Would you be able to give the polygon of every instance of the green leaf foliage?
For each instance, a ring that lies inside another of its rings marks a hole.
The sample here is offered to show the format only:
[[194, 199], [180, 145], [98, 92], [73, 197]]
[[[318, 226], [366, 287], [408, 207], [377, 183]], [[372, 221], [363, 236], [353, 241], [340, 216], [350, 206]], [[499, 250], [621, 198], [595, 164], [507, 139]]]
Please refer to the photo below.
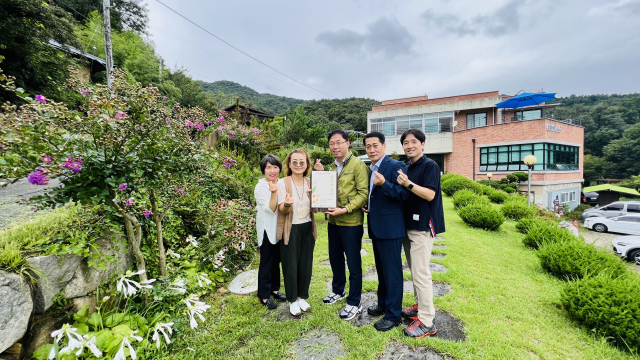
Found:
[[441, 176], [441, 181], [442, 183], [450, 179], [455, 178], [465, 178], [464, 176], [454, 173], [446, 173]]
[[510, 186], [507, 186], [502, 189], [502, 190], [507, 193], [509, 194], [514, 193], [516, 192], [516, 188], [515, 190], [514, 188]]
[[508, 194], [505, 192], [500, 190], [496, 190], [489, 194], [488, 193], [488, 197], [491, 202], [501, 204], [499, 203], [503, 203], [508, 197]]
[[558, 278], [567, 279], [583, 278], [601, 273], [606, 273], [616, 277], [626, 274], [628, 271], [627, 267], [620, 258], [613, 254], [602, 251], [595, 248], [590, 244], [586, 244], [582, 238], [574, 238], [573, 240], [561, 242], [551, 243], [542, 246], [537, 254], [540, 260], [542, 268]]
[[517, 202], [507, 202], [502, 206], [501, 211], [503, 215], [507, 218], [512, 220], [517, 221], [524, 218], [531, 218], [535, 215], [536, 211], [534, 208], [528, 207], [527, 208], [526, 204], [521, 204]]
[[524, 172], [513, 172], [515, 173], [510, 174], [517, 177], [517, 182], [523, 182], [528, 180], [528, 174]]
[[532, 227], [539, 225], [543, 225], [544, 221], [539, 219], [533, 218], [521, 218], [516, 224], [516, 229], [520, 232], [524, 234], [527, 234]]
[[489, 204], [490, 202], [486, 196], [481, 196], [476, 193], [472, 191], [467, 189], [463, 189], [456, 192], [453, 196], [453, 203], [455, 208], [458, 209], [462, 208], [470, 204], [476, 204], [474, 203], [483, 204]]
[[468, 189], [478, 194], [483, 194], [482, 186], [476, 182], [464, 177], [453, 177], [443, 181], [441, 186], [444, 193], [449, 196], [453, 196], [453, 194], [459, 190]]
[[554, 222], [545, 222], [540, 224], [536, 224], [530, 228], [528, 232], [522, 240], [524, 245], [537, 250], [540, 246], [551, 243], [560, 242], [571, 241], [575, 239], [574, 235], [567, 230], [559, 227]]
[[600, 275], [578, 281], [572, 281], [566, 284], [561, 294], [561, 303], [571, 317], [599, 335], [606, 337], [620, 348], [634, 352], [640, 349], [640, 294], [640, 279], [637, 275], [616, 277], [605, 272]]
[[462, 220], [470, 226], [494, 231], [498, 229], [505, 220], [504, 216], [498, 211], [488, 204], [482, 204], [474, 203], [460, 209], [458, 213]]

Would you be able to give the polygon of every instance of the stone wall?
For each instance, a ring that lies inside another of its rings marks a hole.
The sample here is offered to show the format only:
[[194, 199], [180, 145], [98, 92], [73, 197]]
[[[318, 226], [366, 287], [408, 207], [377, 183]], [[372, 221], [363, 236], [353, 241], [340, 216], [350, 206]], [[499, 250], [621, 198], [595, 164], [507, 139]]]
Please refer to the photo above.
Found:
[[[21, 348], [19, 358], [29, 358], [38, 347], [51, 341], [50, 332], [57, 329], [70, 318], [70, 314], [76, 311], [85, 304], [95, 302], [95, 295], [88, 295], [93, 292], [102, 284], [127, 271], [134, 263], [134, 258], [130, 248], [123, 237], [111, 234], [97, 240], [88, 257], [84, 258], [74, 254], [37, 256], [27, 259], [28, 264], [35, 270], [37, 281], [33, 285], [19, 275], [0, 271], [0, 358], [4, 358], [3, 352], [13, 346], [12, 349]], [[59, 309], [49, 311], [53, 305], [56, 296], [65, 299], [73, 299], [64, 311]], [[105, 267], [95, 267], [88, 265], [94, 254], [101, 254], [100, 258], [91, 260], [96, 263], [103, 259], [113, 257], [115, 261], [108, 261]], [[17, 342], [21, 346], [14, 346]]]

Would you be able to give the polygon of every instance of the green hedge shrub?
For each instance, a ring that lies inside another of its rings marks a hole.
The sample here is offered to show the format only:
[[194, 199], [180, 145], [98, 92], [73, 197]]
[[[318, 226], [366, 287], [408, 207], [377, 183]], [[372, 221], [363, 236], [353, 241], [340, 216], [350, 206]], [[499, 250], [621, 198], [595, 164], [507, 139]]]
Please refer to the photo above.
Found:
[[640, 294], [640, 276], [626, 276], [615, 278], [605, 273], [579, 281], [573, 281], [566, 284], [561, 293], [561, 302], [564, 308], [572, 318], [585, 326], [589, 330], [594, 330], [599, 335], [610, 338], [612, 342], [622, 348], [633, 352], [640, 349]]
[[507, 187], [504, 187], [503, 191], [507, 193], [514, 193], [516, 192], [516, 188], [515, 190], [514, 188], [510, 186], [505, 186]]
[[518, 180], [516, 181], [520, 182], [523, 182], [528, 180], [528, 174], [524, 172], [515, 172], [510, 175], [512, 175], [516, 176]]
[[591, 206], [586, 204], [580, 204], [580, 205], [570, 212], [567, 212], [563, 215], [567, 218], [571, 220], [581, 220], [582, 218], [582, 214], [584, 210], [591, 208]]
[[615, 277], [623, 275], [627, 273], [627, 267], [616, 255], [596, 249], [591, 245], [585, 243], [583, 239], [573, 237], [574, 240], [556, 243], [550, 243], [542, 246], [537, 254], [541, 262], [541, 267], [556, 277], [572, 279], [593, 276], [602, 273], [610, 274]]
[[501, 203], [508, 199], [508, 194], [505, 192], [500, 190], [496, 190], [492, 193], [488, 194], [488, 197], [491, 202], [500, 204]]
[[441, 176], [441, 183], [446, 181], [447, 180], [454, 178], [465, 178], [465, 177], [459, 174], [451, 173], [446, 173]]
[[562, 242], [574, 240], [576, 238], [567, 230], [559, 227], [553, 222], [544, 222], [544, 223], [536, 225], [530, 228], [528, 232], [522, 240], [525, 246], [536, 249], [543, 245], [556, 242]]
[[509, 182], [510, 183], [516, 183], [520, 180], [519, 179], [516, 175], [510, 174], [506, 176], [508, 177], [507, 178]]
[[500, 179], [499, 182], [501, 184], [505, 184], [505, 185], [509, 183], [509, 181], [507, 177]]
[[486, 196], [480, 196], [474, 192], [467, 189], [463, 189], [456, 192], [453, 196], [453, 203], [455, 208], [458, 209], [462, 208], [473, 203], [489, 204], [490, 202]]
[[490, 204], [484, 204], [474, 203], [460, 209], [458, 213], [464, 222], [470, 225], [470, 226], [490, 230], [497, 230], [505, 220], [502, 214], [491, 206]]
[[473, 191], [478, 194], [482, 194], [482, 190], [481, 185], [476, 182], [464, 177], [454, 177], [448, 179], [441, 184], [442, 190], [446, 195], [451, 196], [456, 192], [463, 189], [468, 189]]
[[502, 214], [507, 218], [512, 220], [517, 221], [524, 218], [531, 218], [536, 214], [536, 210], [520, 203], [512, 201], [513, 202], [505, 202], [501, 209]]
[[524, 234], [527, 234], [532, 227], [539, 225], [543, 225], [544, 221], [534, 218], [523, 218], [518, 221], [516, 225], [516, 229], [520, 232]]
[[489, 195], [496, 191], [496, 190], [489, 186], [485, 185], [481, 185], [482, 193], [485, 195]]

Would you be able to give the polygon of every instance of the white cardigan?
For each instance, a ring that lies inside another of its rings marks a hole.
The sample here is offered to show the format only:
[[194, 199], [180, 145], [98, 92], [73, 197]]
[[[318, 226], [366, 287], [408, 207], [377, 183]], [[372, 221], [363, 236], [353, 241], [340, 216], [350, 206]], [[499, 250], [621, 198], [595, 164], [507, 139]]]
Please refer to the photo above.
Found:
[[266, 232], [270, 243], [275, 244], [277, 243], [276, 235], [277, 225], [277, 206], [275, 212], [270, 209], [269, 204], [271, 197], [271, 192], [269, 189], [269, 183], [263, 178], [261, 178], [255, 188], [254, 195], [257, 203], [256, 226], [258, 241], [258, 245], [261, 246], [263, 241], [264, 232]]

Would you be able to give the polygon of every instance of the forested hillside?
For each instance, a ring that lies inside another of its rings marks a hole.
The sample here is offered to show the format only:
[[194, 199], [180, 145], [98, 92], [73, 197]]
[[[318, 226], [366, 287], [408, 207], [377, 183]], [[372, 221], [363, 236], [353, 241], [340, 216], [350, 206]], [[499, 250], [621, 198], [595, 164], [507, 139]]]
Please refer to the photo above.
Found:
[[211, 83], [203, 82], [199, 82], [203, 89], [211, 94], [215, 95], [217, 103], [221, 109], [236, 103], [236, 98], [240, 97], [240, 104], [248, 104], [253, 108], [263, 111], [275, 116], [281, 115], [286, 111], [299, 105], [304, 103], [306, 100], [292, 98], [264, 93], [260, 93], [251, 88], [231, 81], [223, 80]]

